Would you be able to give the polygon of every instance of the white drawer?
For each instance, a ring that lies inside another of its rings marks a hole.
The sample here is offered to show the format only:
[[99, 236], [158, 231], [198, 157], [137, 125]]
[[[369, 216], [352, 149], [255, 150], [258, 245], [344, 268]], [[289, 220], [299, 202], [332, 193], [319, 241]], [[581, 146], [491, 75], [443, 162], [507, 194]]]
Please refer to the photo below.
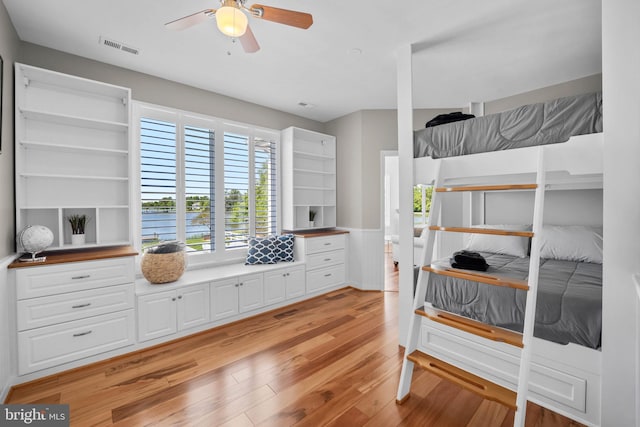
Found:
[[307, 272], [307, 292], [313, 292], [337, 285], [341, 284], [345, 282], [345, 268], [344, 264], [340, 264], [331, 267]]
[[[471, 372], [494, 381], [513, 390], [517, 385], [520, 360], [516, 348], [502, 343], [485, 343], [479, 338], [454, 329], [449, 332], [442, 326], [423, 318], [421, 332], [420, 349]], [[529, 393], [537, 398], [547, 402], [553, 402], [553, 408], [560, 404], [572, 408], [584, 413], [586, 409], [586, 402], [587, 380], [573, 375], [569, 372], [562, 372], [551, 367], [544, 366], [546, 359], [540, 357], [534, 353], [532, 359], [529, 386]]]
[[345, 244], [345, 240], [344, 235], [333, 235], [329, 236], [317, 237], [306, 238], [306, 255], [311, 254], [339, 249], [343, 249]]
[[344, 249], [337, 250], [308, 255], [306, 258], [307, 269], [310, 270], [327, 267], [332, 265], [341, 264], [345, 264], [345, 258]]
[[134, 343], [134, 310], [126, 310], [120, 312], [108, 314], [47, 327], [40, 328], [18, 333], [19, 350], [19, 374], [21, 375], [123, 347]]
[[86, 261], [46, 266], [17, 269], [16, 274], [17, 296], [19, 300], [24, 299], [97, 288], [107, 286], [134, 282], [134, 257], [122, 257], [102, 260]]
[[18, 327], [19, 331], [45, 326], [128, 309], [134, 307], [134, 284], [130, 284], [111, 286], [103, 288], [44, 297], [20, 300], [17, 305]]

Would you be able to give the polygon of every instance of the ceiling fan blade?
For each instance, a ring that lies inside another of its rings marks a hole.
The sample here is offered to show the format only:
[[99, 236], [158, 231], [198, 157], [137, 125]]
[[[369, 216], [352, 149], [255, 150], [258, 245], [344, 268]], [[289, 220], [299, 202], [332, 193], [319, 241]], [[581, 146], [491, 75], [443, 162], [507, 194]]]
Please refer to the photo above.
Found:
[[184, 17], [170, 22], [165, 24], [165, 28], [172, 30], [182, 30], [190, 27], [205, 21], [215, 14], [216, 10], [214, 9], [207, 9]]
[[270, 21], [305, 29], [309, 28], [313, 23], [313, 18], [311, 14], [266, 6], [259, 4], [255, 4], [250, 7], [250, 9], [256, 17]]
[[247, 26], [246, 31], [239, 39], [245, 52], [248, 53], [254, 53], [258, 51], [260, 47], [250, 27], [251, 26]]

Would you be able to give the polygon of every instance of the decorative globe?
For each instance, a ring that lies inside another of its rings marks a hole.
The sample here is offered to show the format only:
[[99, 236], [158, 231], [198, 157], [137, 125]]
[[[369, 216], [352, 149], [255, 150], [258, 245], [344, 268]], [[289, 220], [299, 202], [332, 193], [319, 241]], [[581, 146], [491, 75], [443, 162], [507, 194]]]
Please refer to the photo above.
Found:
[[34, 259], [36, 254], [43, 251], [53, 243], [54, 235], [50, 229], [41, 225], [28, 225], [19, 234], [17, 239], [20, 246], [27, 252], [31, 253]]

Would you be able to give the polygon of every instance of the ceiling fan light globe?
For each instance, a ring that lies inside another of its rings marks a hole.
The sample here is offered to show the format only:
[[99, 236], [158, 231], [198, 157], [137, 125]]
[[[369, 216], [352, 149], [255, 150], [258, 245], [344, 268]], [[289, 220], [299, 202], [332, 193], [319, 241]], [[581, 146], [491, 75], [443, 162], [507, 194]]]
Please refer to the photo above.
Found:
[[239, 37], [245, 34], [248, 23], [248, 18], [240, 9], [229, 6], [224, 6], [216, 10], [215, 16], [218, 29], [224, 34], [231, 37]]

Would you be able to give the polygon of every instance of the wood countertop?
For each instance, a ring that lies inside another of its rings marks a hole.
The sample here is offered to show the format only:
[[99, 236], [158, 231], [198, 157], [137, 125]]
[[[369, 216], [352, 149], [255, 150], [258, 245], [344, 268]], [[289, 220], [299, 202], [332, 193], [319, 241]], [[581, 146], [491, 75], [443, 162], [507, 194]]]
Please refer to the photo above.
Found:
[[18, 268], [44, 266], [63, 263], [94, 260], [139, 255], [132, 246], [118, 246], [83, 249], [43, 252], [38, 256], [46, 256], [46, 260], [42, 262], [22, 262], [17, 259], [7, 267], [10, 268]]
[[291, 232], [296, 236], [306, 238], [321, 237], [335, 235], [345, 234], [349, 234], [349, 231], [337, 229], [328, 229], [324, 230], [319, 230], [299, 231]]

